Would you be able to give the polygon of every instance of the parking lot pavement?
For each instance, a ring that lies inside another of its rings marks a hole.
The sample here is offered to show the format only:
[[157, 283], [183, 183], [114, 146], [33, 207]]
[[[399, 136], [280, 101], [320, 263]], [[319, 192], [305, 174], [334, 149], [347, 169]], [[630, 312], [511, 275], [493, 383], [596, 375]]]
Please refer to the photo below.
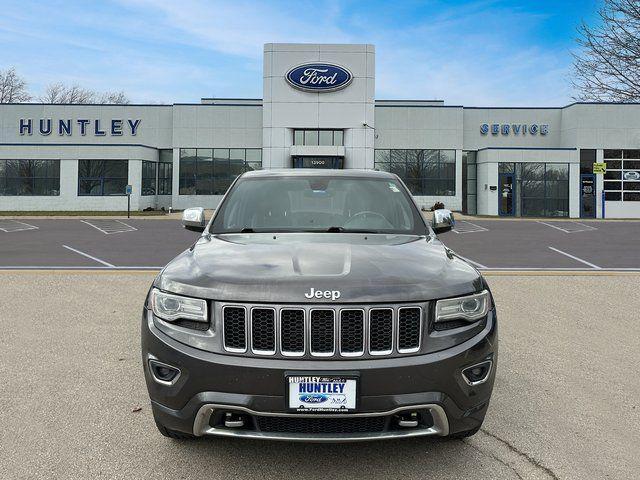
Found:
[[69, 219], [29, 219], [29, 223], [38, 229], [7, 232], [0, 231], [0, 267], [50, 268], [55, 267], [105, 268], [116, 267], [138, 268], [145, 267], [157, 269], [163, 266], [179, 253], [187, 248], [198, 238], [199, 234], [184, 229], [178, 220], [150, 219]]
[[[627, 269], [640, 271], [640, 249], [637, 245], [640, 237], [640, 221], [508, 220], [458, 220], [454, 229], [438, 236], [444, 243], [479, 268], [484, 270], [571, 269]], [[178, 220], [156, 219], [30, 219], [24, 222], [11, 219], [0, 219], [0, 269], [9, 267], [24, 268], [140, 268], [159, 269], [198, 238], [198, 234], [183, 229]]]
[[153, 424], [140, 364], [139, 325], [142, 303], [154, 272], [5, 272], [0, 275], [1, 308], [0, 313], [0, 419], [0, 478], [23, 479], [152, 478], [310, 478], [502, 479], [519, 478], [640, 478], [640, 461], [636, 450], [640, 442], [640, 384], [637, 380], [640, 347], [639, 300], [637, 293], [640, 274], [612, 274], [605, 276], [488, 276], [500, 313], [500, 355], [494, 394], [483, 430], [471, 439], [450, 441], [419, 439], [378, 443], [335, 445], [293, 444], [214, 439], [182, 443], [159, 436]]
[[449, 247], [482, 269], [494, 270], [509, 269], [522, 270], [535, 269], [627, 269], [640, 271], [640, 249], [637, 242], [640, 237], [640, 221], [564, 221], [550, 220], [546, 221], [526, 220], [477, 220], [471, 221], [458, 221], [453, 231], [440, 234], [439, 238]]

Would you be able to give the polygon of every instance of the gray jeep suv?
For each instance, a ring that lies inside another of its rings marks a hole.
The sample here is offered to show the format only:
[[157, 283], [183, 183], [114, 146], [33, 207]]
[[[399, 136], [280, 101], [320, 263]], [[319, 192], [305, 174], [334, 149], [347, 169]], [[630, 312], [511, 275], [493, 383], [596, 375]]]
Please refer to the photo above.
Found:
[[[206, 227], [202, 208], [185, 210], [182, 221], [187, 228], [202, 231], [202, 236], [161, 271], [149, 292], [142, 315], [142, 351], [144, 370], [156, 425], [162, 434], [176, 439], [214, 435], [268, 439], [336, 442], [424, 436], [463, 437], [477, 433], [485, 417], [493, 386], [497, 357], [497, 312], [488, 286], [479, 272], [442, 244], [424, 219], [404, 184], [394, 174], [374, 171], [296, 170], [248, 172], [234, 182]], [[438, 211], [437, 229], [450, 229], [449, 216]]]

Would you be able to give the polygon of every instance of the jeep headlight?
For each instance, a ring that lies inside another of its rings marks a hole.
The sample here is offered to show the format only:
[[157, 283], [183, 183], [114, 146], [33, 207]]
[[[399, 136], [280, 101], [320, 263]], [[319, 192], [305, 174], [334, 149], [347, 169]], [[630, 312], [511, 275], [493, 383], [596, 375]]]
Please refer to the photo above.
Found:
[[490, 293], [486, 290], [480, 293], [467, 296], [441, 300], [437, 300], [436, 305], [435, 321], [439, 322], [462, 319], [472, 322], [480, 319], [487, 315], [490, 308]]
[[154, 288], [151, 295], [151, 305], [154, 315], [164, 320], [173, 321], [180, 319], [191, 320], [201, 322], [208, 322], [207, 308], [207, 304], [206, 300], [187, 297], [166, 293]]

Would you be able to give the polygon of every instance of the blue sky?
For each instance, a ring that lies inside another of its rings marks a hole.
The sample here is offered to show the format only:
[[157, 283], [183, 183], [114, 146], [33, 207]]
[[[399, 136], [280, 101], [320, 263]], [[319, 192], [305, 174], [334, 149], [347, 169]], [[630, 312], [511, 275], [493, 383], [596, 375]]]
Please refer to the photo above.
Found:
[[475, 106], [502, 105], [544, 106], [569, 104], [572, 94], [569, 82], [577, 24], [583, 19], [593, 21], [599, 0], [572, 1], [429, 1], [415, 2], [295, 1], [223, 2], [199, 0], [118, 0], [95, 2], [69, 0], [15, 1], [0, 0], [0, 70], [14, 65], [37, 96], [49, 82], [63, 81], [98, 90], [124, 90], [134, 102], [149, 103], [198, 102], [201, 97], [262, 97], [262, 47], [266, 42], [371, 43], [376, 44], [376, 99], [425, 98], [443, 99], [448, 104]]

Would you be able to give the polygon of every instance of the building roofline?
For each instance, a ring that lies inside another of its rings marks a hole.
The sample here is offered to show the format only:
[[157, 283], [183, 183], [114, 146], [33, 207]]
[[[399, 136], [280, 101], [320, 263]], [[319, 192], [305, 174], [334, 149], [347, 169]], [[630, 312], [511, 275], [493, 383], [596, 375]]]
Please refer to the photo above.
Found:
[[507, 147], [505, 146], [503, 147], [484, 147], [477, 149], [477, 151], [492, 150], [543, 150], [564, 151], [573, 151], [577, 150], [577, 147], [523, 147], [511, 146]]
[[148, 104], [140, 103], [118, 104], [90, 103], [55, 103], [33, 102], [9, 102], [7, 103], [0, 103], [0, 106], [7, 105], [21, 105], [44, 106], [89, 106], [96, 107], [94, 106], [109, 107], [141, 107], [139, 106], [148, 107], [170, 107], [176, 104]]

